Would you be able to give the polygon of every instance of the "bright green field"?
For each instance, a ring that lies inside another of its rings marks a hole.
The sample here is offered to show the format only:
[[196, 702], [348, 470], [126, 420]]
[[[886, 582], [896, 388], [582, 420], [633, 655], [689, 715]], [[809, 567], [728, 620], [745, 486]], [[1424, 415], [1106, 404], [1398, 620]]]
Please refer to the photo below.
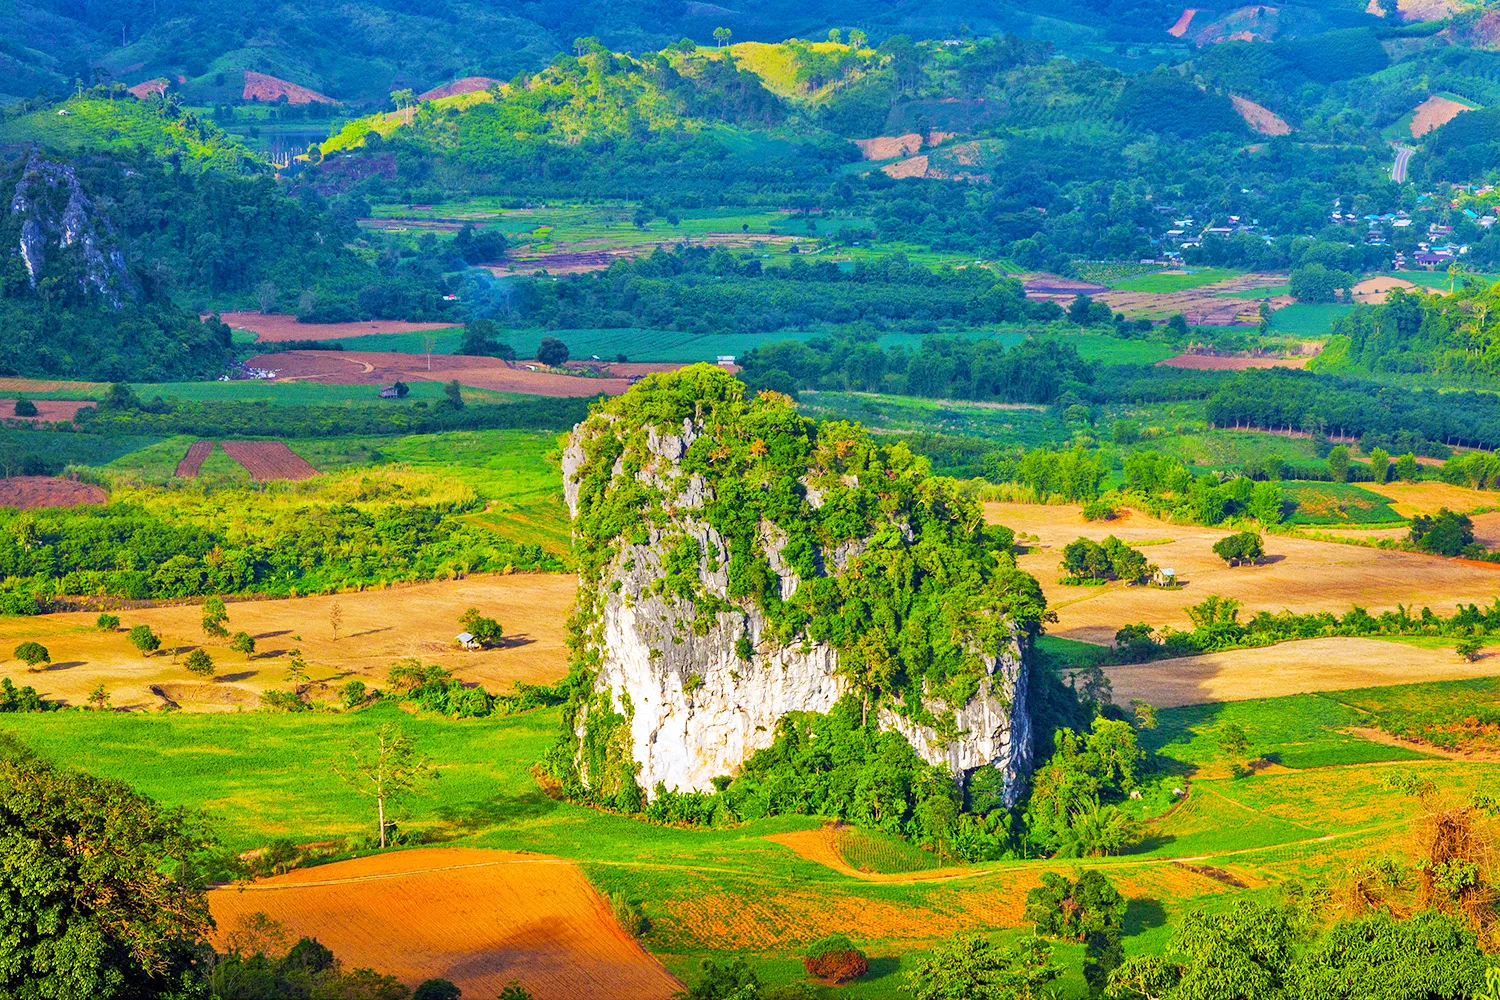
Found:
[[1275, 311], [1272, 316], [1271, 328], [1273, 332], [1308, 338], [1324, 338], [1329, 335], [1334, 322], [1353, 309], [1352, 305], [1333, 303], [1323, 304], [1297, 303]]
[[1069, 428], [1043, 409], [947, 400], [931, 400], [871, 393], [823, 392], [805, 392], [800, 395], [799, 409], [814, 419], [855, 419], [873, 430], [900, 433], [960, 435], [1007, 443], [1019, 443], [1031, 447], [1066, 442], [1071, 436]]
[[1207, 267], [1182, 269], [1185, 273], [1176, 274], [1160, 273], [1133, 276], [1114, 282], [1111, 287], [1116, 290], [1161, 294], [1186, 290], [1203, 286], [1239, 276], [1243, 271]]

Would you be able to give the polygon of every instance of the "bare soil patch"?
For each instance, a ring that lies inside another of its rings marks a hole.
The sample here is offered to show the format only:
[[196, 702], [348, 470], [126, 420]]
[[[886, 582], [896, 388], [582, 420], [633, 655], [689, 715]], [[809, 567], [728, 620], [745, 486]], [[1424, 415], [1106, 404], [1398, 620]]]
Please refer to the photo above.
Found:
[[1413, 138], [1420, 137], [1450, 121], [1459, 114], [1472, 109], [1460, 102], [1434, 95], [1417, 107], [1410, 128]]
[[96, 405], [91, 401], [65, 400], [32, 400], [38, 411], [37, 415], [29, 417], [18, 416], [14, 412], [16, 400], [12, 398], [0, 398], [0, 419], [9, 420], [18, 420], [35, 423], [48, 422], [71, 422], [80, 409]]
[[1159, 707], [1280, 697], [1293, 694], [1500, 675], [1500, 661], [1489, 657], [1470, 664], [1449, 649], [1429, 649], [1377, 639], [1336, 637], [1289, 642], [1256, 649], [1245, 649], [1106, 668], [1117, 704], [1137, 697]]
[[196, 478], [202, 466], [212, 452], [215, 445], [212, 440], [197, 440], [189, 448], [183, 459], [179, 461], [173, 476], [187, 478]]
[[683, 244], [711, 246], [735, 250], [747, 250], [766, 246], [791, 245], [794, 236], [758, 233], [726, 232], [701, 234], [690, 239], [668, 239], [622, 245], [604, 240], [581, 240], [547, 252], [532, 253], [521, 251], [482, 265], [498, 276], [517, 274], [535, 274], [543, 270], [552, 275], [583, 273], [606, 269], [618, 260], [647, 256], [659, 249], [671, 250]]
[[[163, 703], [152, 686], [179, 693], [186, 711], [226, 711], [241, 702], [255, 702], [264, 689], [284, 689], [288, 650], [301, 649], [313, 679], [312, 698], [336, 703], [340, 686], [352, 677], [382, 688], [391, 662], [410, 656], [451, 669], [459, 679], [503, 694], [517, 681], [550, 685], [567, 674], [566, 624], [578, 583], [572, 574], [495, 574], [334, 595], [228, 602], [230, 631], [246, 631], [257, 639], [257, 654], [249, 660], [220, 642], [204, 644], [200, 603], [120, 610], [122, 630], [105, 634], [92, 627], [98, 612], [71, 612], [30, 617], [0, 617], [0, 655], [29, 638], [47, 647], [54, 661], [49, 669], [33, 673], [17, 660], [0, 658], [0, 676], [34, 686], [46, 697], [81, 706], [94, 686], [102, 683], [120, 709], [155, 709]], [[499, 621], [507, 634], [498, 648], [470, 652], [455, 647], [461, 613], [471, 605]], [[180, 660], [198, 645], [206, 649], [219, 669], [218, 677], [198, 688]], [[162, 651], [145, 658], [127, 642], [125, 630], [136, 624], [149, 624], [163, 640]], [[343, 620], [339, 639], [334, 640], [329, 622], [332, 604], [340, 605]]]
[[[1029, 298], [1054, 301], [1066, 308], [1076, 294], [1086, 294], [1133, 318], [1137, 317], [1164, 320], [1174, 313], [1182, 313], [1190, 324], [1208, 326], [1255, 325], [1259, 323], [1259, 301], [1228, 294], [1280, 285], [1287, 281], [1286, 274], [1250, 273], [1199, 287], [1166, 293], [1137, 292], [1111, 289], [1105, 286], [1062, 278], [1055, 275], [1036, 273], [1023, 276], [1023, 284]], [[1291, 302], [1290, 298], [1267, 296], [1275, 309]]]
[[[1230, 568], [1211, 551], [1212, 544], [1227, 533], [1219, 529], [1163, 522], [1140, 512], [1113, 522], [1084, 522], [1078, 507], [988, 503], [985, 510], [988, 520], [1039, 537], [1019, 559], [1020, 566], [1036, 576], [1060, 621], [1048, 631], [1066, 638], [1110, 645], [1120, 625], [1136, 622], [1187, 629], [1191, 625], [1182, 609], [1214, 593], [1240, 600], [1246, 609], [1241, 618], [1258, 610], [1343, 613], [1356, 603], [1375, 614], [1401, 605], [1448, 610], [1459, 602], [1490, 604], [1500, 583], [1496, 568], [1417, 554], [1278, 535], [1264, 537], [1270, 559], [1262, 565]], [[1152, 563], [1175, 569], [1185, 586], [1177, 589], [1126, 586], [1074, 587], [1060, 584], [1058, 566], [1063, 546], [1081, 536], [1099, 541], [1111, 533], [1127, 542], [1171, 540], [1142, 549]]]
[[1487, 513], [1472, 515], [1475, 540], [1492, 551], [1500, 548], [1500, 512], [1491, 512]]
[[1192, 20], [1199, 10], [1192, 8], [1185, 8], [1175, 23], [1167, 29], [1168, 34], [1179, 38], [1185, 35]]
[[457, 380], [466, 386], [534, 395], [567, 397], [622, 394], [631, 384], [624, 378], [592, 378], [529, 370], [522, 364], [510, 365], [496, 358], [436, 354], [429, 356], [387, 352], [357, 352], [290, 351], [254, 357], [246, 363], [275, 372], [284, 380], [314, 380], [330, 384], [387, 385], [396, 380]]
[[1237, 112], [1253, 130], [1263, 135], [1278, 136], [1288, 135], [1293, 131], [1289, 124], [1278, 115], [1261, 105], [1240, 96], [1231, 95], [1231, 100]]
[[1205, 370], [1238, 370], [1272, 368], [1304, 368], [1309, 359], [1305, 357], [1286, 358], [1259, 356], [1231, 356], [1188, 354], [1183, 354], [1160, 361], [1156, 365], [1188, 369]]
[[169, 81], [164, 77], [147, 80], [127, 88], [127, 92], [138, 99], [145, 100], [152, 96], [164, 93]]
[[897, 136], [881, 136], [868, 139], [851, 140], [860, 150], [865, 160], [874, 161], [913, 156], [921, 150], [924, 144], [923, 137], [920, 133], [914, 132]]
[[0, 392], [9, 393], [66, 392], [74, 392], [87, 395], [107, 388], [107, 384], [78, 381], [26, 378], [18, 377], [2, 377], [0, 381]]
[[418, 99], [422, 101], [428, 101], [486, 90], [493, 86], [501, 84], [503, 81], [481, 76], [471, 76], [462, 78], [427, 91], [421, 94]]
[[881, 167], [882, 172], [893, 178], [901, 179], [926, 177], [929, 172], [929, 158], [925, 155], [918, 155]]
[[16, 476], [0, 479], [0, 506], [27, 509], [46, 507], [67, 507], [108, 502], [108, 493], [98, 486], [60, 477], [36, 476]]
[[242, 329], [256, 333], [258, 340], [266, 342], [282, 342], [296, 340], [329, 340], [366, 335], [417, 332], [452, 329], [462, 325], [458, 323], [417, 323], [387, 320], [374, 320], [342, 323], [312, 324], [299, 323], [295, 316], [283, 314], [264, 314], [246, 311], [220, 314], [221, 321], [235, 329]]
[[305, 87], [268, 75], [246, 70], [244, 74], [244, 85], [241, 99], [275, 103], [280, 97], [285, 96], [290, 104], [326, 103], [331, 104], [341, 103], [334, 99]]
[[228, 455], [247, 470], [256, 481], [287, 480], [305, 480], [318, 475], [317, 471], [305, 460], [291, 451], [283, 441], [224, 441], [219, 444]]
[[682, 985], [618, 926], [605, 902], [572, 863], [550, 856], [459, 848], [430, 848], [398, 852], [295, 871], [240, 887], [215, 890], [208, 899], [222, 941], [243, 919], [262, 912], [286, 926], [294, 936], [316, 937], [349, 967], [369, 967], [413, 985], [429, 978], [444, 978], [458, 985], [466, 996], [493, 997], [514, 979], [541, 1000], [611, 1000], [618, 997], [668, 1000]]

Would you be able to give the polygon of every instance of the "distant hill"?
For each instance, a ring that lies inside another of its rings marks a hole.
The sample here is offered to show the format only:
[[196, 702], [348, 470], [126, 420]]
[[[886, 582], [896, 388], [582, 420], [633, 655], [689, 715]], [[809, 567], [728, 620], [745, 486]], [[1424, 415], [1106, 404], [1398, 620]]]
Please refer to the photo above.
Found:
[[177, 157], [187, 162], [237, 172], [258, 170], [260, 166], [251, 152], [228, 136], [212, 122], [153, 97], [144, 100], [123, 94], [111, 99], [83, 96], [18, 117], [0, 120], [0, 146], [37, 143], [55, 149], [133, 150], [141, 146], [160, 158]]

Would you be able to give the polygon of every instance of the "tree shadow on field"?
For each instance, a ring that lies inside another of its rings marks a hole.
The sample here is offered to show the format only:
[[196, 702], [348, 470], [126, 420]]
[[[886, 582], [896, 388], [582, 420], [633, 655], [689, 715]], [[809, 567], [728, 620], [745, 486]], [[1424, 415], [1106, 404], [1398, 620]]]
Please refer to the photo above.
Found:
[[443, 805], [435, 813], [443, 822], [451, 824], [464, 832], [472, 832], [507, 823], [538, 818], [556, 809], [558, 805], [539, 789], [533, 789], [517, 794], [499, 794], [477, 802]]
[[372, 628], [357, 632], [347, 634], [342, 638], [351, 639], [376, 634], [381, 632], [393, 630], [395, 626], [384, 626], [386, 627]]
[[245, 670], [240, 672], [220, 674], [213, 678], [216, 683], [231, 683], [245, 680], [255, 676], [260, 672], [257, 670]]
[[49, 664], [45, 667], [42, 672], [47, 672], [71, 669], [72, 668], [85, 665], [87, 661], [66, 661]]
[[900, 971], [901, 963], [900, 957], [895, 955], [885, 955], [881, 956], [870, 956], [868, 960], [868, 970], [865, 976], [860, 978], [860, 982], [867, 982], [886, 978], [894, 975]]
[[290, 629], [284, 629], [283, 630], [271, 631], [254, 635], [254, 638], [258, 641], [264, 639], [276, 637], [290, 634]]
[[1158, 900], [1147, 898], [1134, 898], [1128, 900], [1122, 929], [1125, 936], [1133, 936], [1146, 930], [1164, 925], [1166, 921], [1166, 912], [1163, 906]]
[[498, 649], [502, 649], [515, 648], [533, 644], [537, 641], [533, 639], [527, 634], [522, 633], [518, 634], [504, 636], [492, 644], [491, 648]]
[[1263, 566], [1275, 564], [1284, 561], [1287, 557], [1283, 554], [1269, 554], [1261, 556], [1254, 564], [1258, 566]]

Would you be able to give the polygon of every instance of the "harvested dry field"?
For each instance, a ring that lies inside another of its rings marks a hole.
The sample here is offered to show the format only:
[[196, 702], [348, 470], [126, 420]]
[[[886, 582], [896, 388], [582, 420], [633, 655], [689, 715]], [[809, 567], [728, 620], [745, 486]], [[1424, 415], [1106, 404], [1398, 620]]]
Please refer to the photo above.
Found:
[[0, 507], [13, 507], [23, 509], [31, 509], [43, 507], [67, 507], [108, 502], [108, 493], [101, 487], [64, 478], [43, 476], [17, 476], [0, 479]]
[[[1189, 324], [1207, 326], [1254, 325], [1259, 322], [1259, 303], [1256, 299], [1234, 296], [1226, 294], [1284, 285], [1288, 279], [1285, 274], [1251, 273], [1190, 289], [1167, 293], [1153, 293], [1107, 290], [1093, 297], [1132, 318], [1164, 319], [1175, 313], [1182, 313]], [[1287, 296], [1270, 297], [1274, 309], [1292, 302]]]
[[1136, 697], [1158, 707], [1279, 697], [1302, 693], [1458, 679], [1500, 674], [1500, 657], [1488, 656], [1469, 664], [1450, 649], [1431, 649], [1376, 639], [1341, 637], [1288, 642], [1268, 647], [1231, 651], [1106, 668], [1115, 702], [1125, 704]]
[[1261, 105], [1240, 96], [1231, 95], [1231, 100], [1236, 111], [1253, 130], [1263, 135], [1278, 136], [1289, 135], [1292, 131], [1290, 125], [1278, 115]]
[[282, 342], [296, 340], [334, 340], [372, 334], [384, 334], [446, 330], [462, 325], [453, 323], [414, 323], [402, 321], [380, 320], [319, 324], [299, 323], [295, 316], [282, 314], [263, 314], [256, 312], [228, 312], [220, 315], [220, 319], [232, 328], [255, 332], [260, 342]]
[[1355, 302], [1359, 304], [1372, 305], [1385, 303], [1391, 291], [1398, 288], [1408, 291], [1418, 290], [1419, 286], [1407, 280], [1386, 276], [1377, 276], [1357, 283], [1351, 290]]
[[20, 377], [0, 377], [0, 393], [20, 393], [73, 392], [85, 395], [101, 393], [108, 388], [108, 384], [80, 381], [24, 378]]
[[591, 378], [528, 370], [522, 364], [510, 365], [495, 358], [455, 355], [436, 355], [428, 356], [391, 352], [362, 352], [288, 351], [251, 358], [247, 364], [277, 372], [281, 380], [313, 380], [332, 384], [387, 385], [397, 380], [455, 380], [472, 387], [535, 395], [567, 397], [622, 394], [630, 385], [625, 378]]
[[1382, 484], [1360, 483], [1359, 486], [1389, 498], [1392, 508], [1403, 517], [1425, 514], [1430, 515], [1445, 507], [1456, 512], [1465, 513], [1484, 507], [1500, 507], [1500, 493], [1431, 481], [1411, 483], [1396, 481]]
[[606, 240], [580, 240], [543, 253], [514, 252], [503, 259], [483, 265], [496, 275], [533, 274], [543, 270], [552, 275], [575, 274], [607, 269], [616, 261], [647, 256], [659, 249], [672, 250], [684, 243], [738, 250], [748, 250], [766, 246], [791, 245], [794, 236], [754, 233], [726, 232], [701, 234], [690, 239], [672, 239], [620, 245]]
[[[337, 701], [337, 687], [353, 676], [382, 687], [390, 663], [408, 656], [444, 666], [465, 682], [481, 684], [493, 692], [507, 692], [516, 681], [551, 685], [568, 673], [565, 624], [572, 607], [578, 579], [570, 574], [493, 574], [337, 595], [227, 602], [231, 631], [245, 630], [257, 639], [257, 654], [250, 660], [222, 645], [206, 645], [220, 673], [207, 683], [190, 675], [179, 660], [204, 641], [199, 603], [121, 610], [122, 631], [104, 634], [92, 627], [98, 612], [72, 612], [29, 617], [0, 617], [0, 652], [29, 639], [45, 645], [54, 659], [49, 669], [31, 674], [20, 661], [0, 658], [0, 676], [36, 687], [45, 696], [81, 706], [94, 686], [103, 683], [118, 709], [158, 709], [164, 702], [153, 686], [189, 711], [229, 711], [254, 708], [263, 689], [284, 688], [288, 649], [300, 648], [311, 672], [314, 699]], [[500, 621], [507, 635], [497, 648], [469, 652], [454, 647], [462, 611], [471, 606]], [[146, 623], [163, 639], [162, 651], [145, 658], [127, 642], [125, 628]], [[339, 604], [343, 619], [339, 639], [334, 641], [329, 621], [332, 604]]]
[[224, 441], [219, 444], [227, 454], [246, 469], [256, 481], [287, 480], [305, 480], [318, 475], [317, 470], [295, 453], [282, 441]]
[[391, 853], [295, 871], [239, 888], [216, 889], [209, 898], [220, 942], [254, 914], [263, 913], [285, 926], [293, 937], [316, 937], [348, 967], [368, 967], [413, 985], [429, 978], [448, 979], [468, 996], [493, 997], [515, 979], [540, 1000], [612, 1000], [619, 997], [666, 1000], [683, 987], [615, 922], [606, 903], [571, 863], [550, 856], [458, 848], [430, 848]]
[[1430, 97], [1415, 109], [1414, 115], [1410, 128], [1412, 138], [1420, 137], [1450, 121], [1459, 114], [1471, 110], [1469, 106], [1460, 102], [1434, 95]]
[[1215, 355], [1183, 354], [1160, 361], [1156, 365], [1188, 369], [1205, 370], [1238, 370], [1268, 368], [1304, 368], [1310, 357], [1283, 358], [1262, 356], [1223, 356]]
[[212, 440], [198, 440], [193, 443], [175, 468], [174, 477], [193, 478], [197, 477], [202, 466], [212, 452], [215, 445]]
[[[1163, 522], [1136, 511], [1113, 522], [1085, 522], [1077, 507], [990, 503], [985, 505], [987, 519], [1040, 538], [1018, 562], [1037, 577], [1059, 621], [1048, 631], [1067, 638], [1109, 645], [1120, 625], [1136, 622], [1187, 629], [1190, 624], [1182, 609], [1216, 593], [1243, 602], [1242, 618], [1259, 610], [1334, 611], [1341, 613], [1356, 603], [1374, 613], [1394, 609], [1398, 603], [1448, 612], [1460, 601], [1489, 604], [1500, 589], [1500, 566], [1467, 564], [1443, 558], [1285, 536], [1266, 536], [1269, 561], [1259, 566], [1228, 568], [1210, 549], [1226, 531]], [[1072, 587], [1058, 583], [1062, 547], [1080, 536], [1098, 540], [1111, 534], [1131, 543], [1156, 542], [1141, 549], [1151, 562], [1174, 569], [1187, 586], [1173, 590], [1111, 584], [1101, 587]]]
[[0, 419], [34, 422], [70, 422], [81, 408], [94, 406], [93, 401], [61, 400], [32, 400], [38, 411], [37, 416], [27, 417], [18, 416], [14, 412], [16, 398], [0, 398]]

